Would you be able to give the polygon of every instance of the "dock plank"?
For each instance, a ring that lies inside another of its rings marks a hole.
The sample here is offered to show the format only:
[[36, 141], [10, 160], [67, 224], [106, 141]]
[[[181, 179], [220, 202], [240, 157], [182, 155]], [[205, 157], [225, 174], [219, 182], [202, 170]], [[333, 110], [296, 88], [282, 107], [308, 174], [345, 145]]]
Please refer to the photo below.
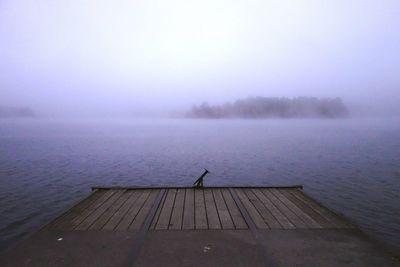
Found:
[[190, 228], [190, 230], [194, 229], [194, 219], [195, 215], [194, 206], [194, 189], [185, 189], [185, 201], [183, 218], [183, 222], [182, 229], [189, 230]]
[[307, 228], [306, 224], [293, 212], [278, 198], [269, 190], [271, 189], [261, 189], [260, 191], [280, 210], [290, 221], [290, 222], [294, 224], [296, 228]]
[[144, 222], [160, 190], [156, 189], [158, 190], [151, 190], [149, 195], [139, 212], [129, 227], [129, 230], [139, 230]]
[[115, 230], [122, 231], [126, 231], [130, 228], [129, 227], [136, 217], [149, 195], [151, 190], [147, 189], [146, 189], [142, 191], [140, 195], [132, 205], [128, 211], [117, 226]]
[[235, 226], [235, 229], [248, 229], [248, 226], [245, 221], [240, 211], [232, 197], [231, 193], [228, 191], [230, 190], [225, 188], [220, 190], [227, 206], [232, 219]]
[[182, 229], [183, 214], [184, 210], [185, 193], [185, 189], [178, 189], [176, 195], [175, 202], [173, 208], [170, 222], [169, 229], [178, 230]]
[[129, 197], [130, 195], [128, 192], [124, 191], [118, 199], [101, 215], [100, 216], [89, 228], [91, 230], [99, 230], [103, 228], [104, 226], [110, 219], [122, 206]]
[[220, 190], [221, 189], [213, 189], [212, 191], [213, 193], [217, 209], [221, 223], [222, 227], [222, 229], [235, 229], [235, 227], [230, 214], [227, 206]]
[[340, 228], [353, 228], [353, 226], [349, 223], [318, 203], [314, 201], [300, 190], [296, 189], [297, 190], [292, 190], [291, 193], [296, 197], [308, 205], [315, 211], [317, 212], [326, 219], [332, 223], [335, 227]]
[[151, 224], [150, 229], [155, 230], [156, 225], [158, 221], [161, 211], [164, 205], [167, 194], [168, 193], [164, 193], [163, 197], [162, 198], [158, 208], [154, 217]]
[[194, 190], [195, 196], [195, 229], [208, 229], [208, 225], [206, 211], [204, 199], [204, 194], [203, 189], [196, 189]]
[[288, 199], [277, 189], [271, 189], [270, 191], [278, 198], [293, 212], [302, 220], [306, 223], [307, 228], [323, 228], [319, 224], [304, 212], [300, 209], [292, 202]]
[[282, 226], [285, 229], [292, 229], [296, 226], [292, 223], [290, 221], [271, 201], [258, 189], [251, 189], [258, 198], [264, 205], [274, 216]]
[[80, 214], [72, 220], [67, 229], [67, 230], [71, 230], [74, 229], [81, 223], [92, 213], [98, 208], [106, 201], [115, 193], [118, 191], [116, 190], [109, 190], [106, 192], [97, 199], [90, 205]]
[[158, 230], [167, 230], [169, 227], [171, 217], [175, 199], [177, 189], [169, 189], [167, 193], [166, 199], [161, 211], [160, 216], [156, 225], [155, 229]]
[[95, 201], [107, 191], [105, 190], [95, 190], [95, 191], [91, 193], [88, 197], [71, 208], [65, 213], [60, 216], [55, 220], [48, 225], [47, 228], [49, 229], [66, 230], [70, 228], [71, 222], [73, 219], [79, 216]]
[[272, 229], [282, 229], [281, 225], [273, 215], [263, 204], [250, 189], [245, 189], [244, 192], [247, 196], [250, 201], [255, 207], [268, 226]]
[[78, 230], [85, 230], [89, 229], [91, 225], [95, 223], [95, 221], [113, 205], [120, 197], [125, 191], [126, 190], [118, 190], [100, 206], [92, 213], [79, 224], [75, 229]]
[[103, 228], [103, 230], [114, 230], [128, 211], [133, 204], [141, 194], [141, 192], [139, 191], [130, 190], [127, 193], [129, 196], [127, 200], [122, 206], [110, 219]]
[[269, 227], [257, 210], [248, 198], [246, 194], [244, 193], [243, 189], [235, 189], [235, 191], [243, 205], [246, 209], [257, 228], [262, 229], [269, 229]]
[[208, 222], [209, 229], [220, 229], [222, 228], [214, 199], [212, 191], [212, 189], [205, 189], [204, 192], [205, 204]]
[[311, 218], [316, 222], [323, 228], [331, 228], [334, 226], [331, 222], [327, 220], [322, 216], [316, 212], [309, 206], [292, 195], [289, 190], [285, 190], [279, 189], [278, 191], [282, 194], [290, 201], [300, 209]]

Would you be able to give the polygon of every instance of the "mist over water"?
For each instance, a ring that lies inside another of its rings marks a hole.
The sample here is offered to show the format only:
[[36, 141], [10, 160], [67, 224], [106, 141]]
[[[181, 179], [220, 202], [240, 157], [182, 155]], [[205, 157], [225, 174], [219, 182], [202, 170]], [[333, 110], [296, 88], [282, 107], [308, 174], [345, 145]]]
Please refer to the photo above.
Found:
[[341, 98], [354, 114], [381, 115], [400, 114], [400, 79], [397, 72], [400, 68], [399, 2], [395, 0], [375, 1], [370, 0], [334, 1], [262, 1], [258, 0], [229, 2], [225, 0], [185, 1], [178, 0], [143, 2], [121, 0], [116, 3], [107, 1], [59, 1], [52, 3], [45, 1], [5, 1], [0, 2], [0, 107], [26, 107], [45, 117], [90, 117], [163, 116], [176, 112], [183, 112], [204, 101], [217, 105], [247, 97], [296, 97]]

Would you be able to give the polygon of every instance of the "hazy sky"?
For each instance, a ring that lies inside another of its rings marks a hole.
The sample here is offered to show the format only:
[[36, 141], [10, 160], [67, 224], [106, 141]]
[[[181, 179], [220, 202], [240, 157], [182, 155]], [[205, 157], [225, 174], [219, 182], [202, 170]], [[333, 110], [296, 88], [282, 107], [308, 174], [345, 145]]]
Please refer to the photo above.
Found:
[[28, 105], [35, 109], [56, 112], [114, 112], [145, 109], [167, 110], [185, 108], [202, 101], [219, 102], [247, 96], [294, 96], [341, 97], [347, 102], [374, 105], [384, 102], [387, 108], [396, 108], [400, 98], [400, 1], [370, 0], [295, 1], [241, 0], [133, 0], [129, 1], [77, 0], [56, 1], [0, 0], [0, 106]]

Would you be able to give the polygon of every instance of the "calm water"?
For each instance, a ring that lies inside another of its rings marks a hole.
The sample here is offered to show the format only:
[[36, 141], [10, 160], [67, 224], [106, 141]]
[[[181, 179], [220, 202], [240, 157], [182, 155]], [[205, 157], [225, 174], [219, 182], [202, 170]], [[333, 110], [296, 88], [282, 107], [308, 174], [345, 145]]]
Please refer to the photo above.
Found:
[[202, 173], [204, 166], [212, 172], [207, 178], [206, 185], [283, 185], [304, 184], [306, 192], [331, 208], [344, 214], [357, 223], [370, 235], [400, 252], [400, 119], [366, 119], [361, 120], [297, 120], [215, 121], [167, 120], [67, 121], [24, 120], [18, 121], [0, 120], [0, 250], [37, 228], [70, 205], [90, 192], [90, 187], [96, 185], [190, 185]]

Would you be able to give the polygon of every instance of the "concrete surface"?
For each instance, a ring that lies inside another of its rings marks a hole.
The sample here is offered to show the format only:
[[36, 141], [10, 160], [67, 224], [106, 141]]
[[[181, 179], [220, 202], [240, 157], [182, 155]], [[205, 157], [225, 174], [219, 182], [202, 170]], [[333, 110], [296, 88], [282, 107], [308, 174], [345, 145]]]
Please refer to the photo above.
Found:
[[268, 251], [268, 257], [272, 258], [276, 266], [322, 266], [327, 267], [332, 266], [350, 266], [359, 267], [363, 266], [367, 267], [371, 266], [400, 266], [400, 262], [394, 258], [394, 256], [384, 251], [357, 229], [323, 229], [319, 230], [298, 229], [294, 230], [277, 230], [261, 231], [262, 234], [266, 241], [266, 251]]
[[206, 230], [202, 231], [155, 231], [149, 233], [137, 259], [134, 266], [225, 266], [265, 266], [263, 258], [262, 251], [253, 237], [251, 231], [247, 230]]
[[33, 267], [66, 266], [89, 266], [128, 266], [126, 261], [130, 258], [128, 256], [132, 248], [132, 243], [137, 233], [131, 232], [117, 232], [95, 231], [70, 231], [66, 232], [46, 231], [42, 231], [35, 234], [15, 247], [0, 254], [0, 266], [4, 267], [35, 266]]
[[137, 232], [77, 231], [61, 232], [51, 231], [41, 231], [18, 245], [14, 248], [0, 255], [0, 266], [138, 266], [265, 266], [269, 262], [268, 266], [379, 266], [400, 266], [399, 262], [386, 252], [380, 249], [357, 230], [345, 229], [297, 230], [263, 230], [259, 232], [265, 243], [265, 250], [257, 243], [250, 230], [246, 230], [162, 231], [152, 231], [148, 232], [134, 265], [131, 258], [133, 245]]

